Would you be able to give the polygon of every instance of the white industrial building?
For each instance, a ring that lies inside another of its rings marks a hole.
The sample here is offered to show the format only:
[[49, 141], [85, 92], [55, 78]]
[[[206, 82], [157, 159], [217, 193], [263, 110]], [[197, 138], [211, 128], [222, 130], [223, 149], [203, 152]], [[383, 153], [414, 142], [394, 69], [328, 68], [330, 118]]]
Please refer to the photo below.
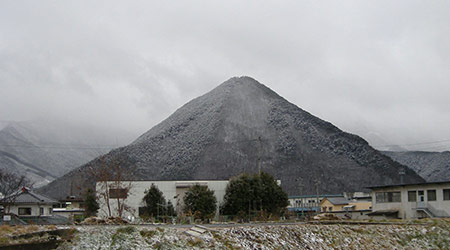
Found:
[[372, 215], [389, 215], [404, 219], [428, 217], [450, 217], [450, 181], [446, 181], [444, 182], [435, 182], [412, 184], [407, 184], [391, 185], [371, 187], [372, 191]]
[[[223, 201], [226, 188], [229, 181], [227, 180], [194, 180], [190, 181], [123, 181], [118, 184], [114, 181], [110, 181], [106, 182], [109, 190], [109, 200], [112, 216], [118, 216], [117, 211], [117, 196], [128, 208], [123, 212], [122, 217], [128, 218], [132, 220], [139, 217], [139, 208], [145, 204], [142, 201], [146, 191], [150, 188], [153, 183], [163, 194], [167, 202], [170, 200], [174, 206], [178, 214], [181, 213], [183, 206], [183, 199], [187, 190], [192, 186], [197, 184], [207, 186], [210, 190], [214, 191], [217, 201], [217, 215], [218, 213], [219, 206]], [[105, 182], [97, 182], [96, 187], [97, 197], [100, 207], [98, 216], [102, 217], [108, 217], [109, 212], [104, 198]], [[128, 193], [125, 189], [129, 189]]]

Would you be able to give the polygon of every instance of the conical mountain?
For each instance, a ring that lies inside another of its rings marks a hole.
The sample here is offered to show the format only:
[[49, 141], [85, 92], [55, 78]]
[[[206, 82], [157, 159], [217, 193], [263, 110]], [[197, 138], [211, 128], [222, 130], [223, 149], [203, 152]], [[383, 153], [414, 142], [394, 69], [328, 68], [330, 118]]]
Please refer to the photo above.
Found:
[[[111, 151], [102, 159], [98, 158], [51, 183], [41, 190], [51, 196], [60, 197], [67, 195], [71, 186], [81, 187], [85, 188], [93, 185], [93, 179], [88, 174], [99, 168], [103, 160], [120, 159], [121, 165], [129, 170], [130, 178], [135, 180], [226, 179], [244, 172], [254, 173], [258, 171], [258, 167], [280, 179], [283, 187], [289, 194], [334, 193], [360, 190], [371, 185], [399, 183], [399, 170], [404, 167], [370, 147], [366, 141], [359, 137], [342, 131], [330, 123], [322, 120], [301, 109], [250, 77], [236, 77], [230, 79], [208, 93], [193, 100], [183, 106], [168, 118], [145, 133], [128, 146]], [[424, 180], [413, 171], [406, 167], [405, 182], [420, 182]]]

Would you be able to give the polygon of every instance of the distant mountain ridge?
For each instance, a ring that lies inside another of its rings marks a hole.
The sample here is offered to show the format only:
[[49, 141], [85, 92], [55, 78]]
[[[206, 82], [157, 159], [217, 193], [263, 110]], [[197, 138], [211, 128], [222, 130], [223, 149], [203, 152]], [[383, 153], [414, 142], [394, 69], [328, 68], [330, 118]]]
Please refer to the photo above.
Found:
[[413, 151], [400, 152], [392, 151], [380, 151], [384, 154], [390, 157], [394, 160], [398, 162], [407, 166], [412, 169], [427, 181], [431, 182], [434, 181], [450, 181], [450, 151], [440, 152]]
[[[289, 194], [308, 193], [339, 193], [343, 191], [357, 191], [371, 185], [399, 183], [398, 171], [403, 166], [369, 146], [365, 140], [353, 134], [345, 133], [330, 123], [318, 118], [290, 103], [268, 88], [249, 77], [235, 77], [225, 82], [206, 94], [192, 100], [180, 108], [168, 118], [152, 128], [128, 146], [116, 149], [105, 155], [103, 160], [122, 159], [122, 165], [133, 170], [131, 180], [227, 179], [243, 172], [254, 173], [258, 171], [258, 159], [260, 154], [262, 170], [270, 173], [281, 180], [282, 186]], [[43, 187], [41, 191], [53, 197], [62, 197], [68, 192], [66, 183], [74, 183], [81, 187], [93, 187], [94, 180], [88, 173], [98, 169], [102, 161], [98, 158]], [[420, 182], [424, 180], [408, 168], [406, 174], [406, 182]]]
[[19, 174], [24, 174], [34, 182], [37, 187], [47, 184], [57, 178], [77, 167], [109, 151], [110, 149], [99, 146], [111, 141], [106, 134], [93, 135], [99, 131], [89, 131], [89, 129], [71, 125], [64, 123], [37, 121], [33, 122], [12, 122], [3, 122], [0, 126], [0, 167]]

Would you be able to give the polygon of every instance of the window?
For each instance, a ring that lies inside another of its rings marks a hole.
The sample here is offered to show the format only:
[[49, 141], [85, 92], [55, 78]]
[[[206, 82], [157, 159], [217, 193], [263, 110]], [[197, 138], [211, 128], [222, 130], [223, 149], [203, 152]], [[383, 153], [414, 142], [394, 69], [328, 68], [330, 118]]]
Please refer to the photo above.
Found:
[[450, 200], [450, 189], [443, 189], [443, 200]]
[[401, 193], [399, 192], [377, 192], [376, 195], [376, 202], [379, 203], [384, 203], [397, 202], [401, 202]]
[[415, 191], [408, 191], [408, 202], [416, 202], [417, 200], [417, 192]]
[[48, 208], [48, 214], [51, 215], [53, 211], [53, 208]]
[[109, 192], [109, 198], [123, 198], [123, 199], [127, 198], [127, 193], [128, 193], [127, 189], [110, 189]]
[[427, 190], [427, 197], [428, 201], [436, 201], [436, 190]]
[[44, 209], [45, 208], [41, 207], [39, 209], [39, 215], [43, 215], [44, 213]]
[[30, 207], [26, 207], [24, 208], [18, 208], [18, 214], [21, 215], [29, 215], [33, 214], [30, 212], [32, 211]]

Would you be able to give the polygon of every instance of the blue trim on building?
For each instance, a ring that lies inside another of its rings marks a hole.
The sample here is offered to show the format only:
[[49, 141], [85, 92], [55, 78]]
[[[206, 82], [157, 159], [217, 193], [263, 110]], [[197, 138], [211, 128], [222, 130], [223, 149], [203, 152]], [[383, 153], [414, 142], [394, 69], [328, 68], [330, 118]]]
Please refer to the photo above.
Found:
[[288, 207], [288, 210], [292, 212], [315, 212], [319, 211], [319, 207]]
[[306, 195], [288, 196], [288, 199], [292, 199], [307, 198], [315, 198], [320, 197], [318, 198], [331, 197], [344, 197], [344, 195], [342, 194], [320, 194], [318, 195]]

